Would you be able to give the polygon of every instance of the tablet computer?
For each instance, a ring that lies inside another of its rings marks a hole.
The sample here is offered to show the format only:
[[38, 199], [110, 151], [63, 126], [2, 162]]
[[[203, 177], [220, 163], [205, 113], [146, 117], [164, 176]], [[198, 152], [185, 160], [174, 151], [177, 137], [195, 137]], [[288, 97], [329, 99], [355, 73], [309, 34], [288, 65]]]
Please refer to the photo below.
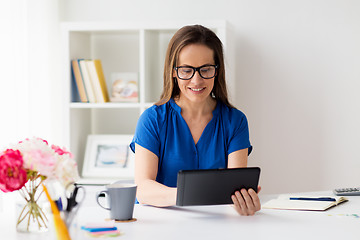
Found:
[[204, 205], [209, 205], [232, 204], [231, 196], [235, 191], [243, 188], [247, 189], [251, 188], [257, 191], [260, 173], [260, 167], [250, 167], [248, 168], [216, 169], [196, 170], [182, 170], [178, 172], [177, 185], [177, 196], [176, 205], [179, 206]]

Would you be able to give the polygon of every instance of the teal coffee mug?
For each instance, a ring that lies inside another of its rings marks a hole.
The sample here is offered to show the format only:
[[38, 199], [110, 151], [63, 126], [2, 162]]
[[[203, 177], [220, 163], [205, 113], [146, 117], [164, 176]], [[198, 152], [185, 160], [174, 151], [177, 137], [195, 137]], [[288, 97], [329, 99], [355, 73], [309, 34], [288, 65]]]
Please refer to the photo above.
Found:
[[[114, 183], [106, 186], [106, 190], [101, 191], [96, 194], [96, 200], [99, 205], [103, 208], [110, 211], [110, 218], [114, 220], [118, 220], [122, 221], [127, 220], [131, 220], [133, 217], [134, 203], [135, 205], [137, 185], [133, 184], [118, 183]], [[103, 206], [99, 201], [100, 197], [104, 197], [107, 199], [108, 207]]]

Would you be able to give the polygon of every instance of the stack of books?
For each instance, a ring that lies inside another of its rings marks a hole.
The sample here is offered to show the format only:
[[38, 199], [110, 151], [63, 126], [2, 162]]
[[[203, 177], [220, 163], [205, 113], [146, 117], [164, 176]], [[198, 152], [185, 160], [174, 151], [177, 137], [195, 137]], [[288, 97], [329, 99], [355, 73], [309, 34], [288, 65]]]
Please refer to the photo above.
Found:
[[103, 71], [101, 61], [98, 59], [93, 60], [85, 59], [76, 59], [71, 61], [72, 75], [73, 82], [72, 85], [72, 102], [102, 103], [109, 102], [109, 96]]

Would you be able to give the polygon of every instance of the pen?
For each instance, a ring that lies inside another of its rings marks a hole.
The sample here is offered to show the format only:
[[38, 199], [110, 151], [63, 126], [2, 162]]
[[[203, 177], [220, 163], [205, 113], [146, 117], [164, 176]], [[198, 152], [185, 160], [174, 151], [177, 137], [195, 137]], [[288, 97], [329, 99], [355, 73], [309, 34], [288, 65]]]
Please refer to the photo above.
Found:
[[58, 200], [54, 200], [55, 203], [59, 211], [62, 211], [63, 209], [62, 201], [60, 197]]
[[97, 232], [112, 231], [117, 230], [117, 227], [107, 228], [88, 228], [82, 227], [80, 228], [89, 232]]
[[316, 201], [336, 201], [336, 199], [335, 198], [325, 197], [312, 198], [308, 197], [290, 197], [290, 200], [301, 200]]

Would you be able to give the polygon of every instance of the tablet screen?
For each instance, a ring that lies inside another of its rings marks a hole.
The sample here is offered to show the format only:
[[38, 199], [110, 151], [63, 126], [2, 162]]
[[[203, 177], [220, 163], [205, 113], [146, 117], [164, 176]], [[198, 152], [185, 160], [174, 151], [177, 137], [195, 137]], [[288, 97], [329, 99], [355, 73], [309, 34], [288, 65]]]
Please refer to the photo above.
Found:
[[251, 167], [247, 168], [217, 169], [195, 170], [182, 170], [178, 172], [177, 187], [177, 197], [176, 206], [203, 205], [233, 204], [231, 197], [234, 192], [243, 188], [247, 189], [251, 188], [257, 191], [260, 173], [260, 168], [256, 167]]

